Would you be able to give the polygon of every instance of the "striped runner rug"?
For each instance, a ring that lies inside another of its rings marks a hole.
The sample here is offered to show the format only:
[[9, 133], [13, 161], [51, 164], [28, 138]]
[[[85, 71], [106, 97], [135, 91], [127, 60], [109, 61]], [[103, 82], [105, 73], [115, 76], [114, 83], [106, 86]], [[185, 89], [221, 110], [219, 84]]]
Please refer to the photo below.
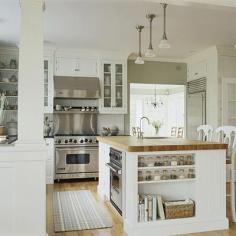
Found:
[[60, 191], [54, 192], [53, 199], [53, 208], [54, 226], [55, 232], [77, 231], [82, 230], [91, 229], [104, 228], [113, 227], [110, 219], [107, 215], [104, 208], [98, 204], [92, 194], [89, 190], [80, 190], [78, 191]]

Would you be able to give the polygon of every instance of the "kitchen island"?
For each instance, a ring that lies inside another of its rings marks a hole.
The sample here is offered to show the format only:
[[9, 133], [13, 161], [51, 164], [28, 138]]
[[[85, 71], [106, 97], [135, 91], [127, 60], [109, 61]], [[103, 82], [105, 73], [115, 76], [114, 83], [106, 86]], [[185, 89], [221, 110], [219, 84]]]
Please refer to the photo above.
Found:
[[[115, 185], [118, 189], [122, 181], [122, 215], [124, 223], [124, 229], [129, 236], [139, 236], [143, 235], [154, 236], [172, 235], [226, 229], [228, 228], [228, 220], [226, 217], [226, 165], [225, 163], [227, 146], [225, 144], [179, 139], [166, 138], [160, 139], [149, 138], [139, 139], [135, 137], [125, 136], [120, 136], [116, 137], [96, 137], [99, 141], [99, 177], [98, 194], [105, 201], [110, 201], [110, 188]], [[111, 169], [106, 166], [110, 161], [110, 150], [112, 148], [121, 151], [122, 155], [122, 171], [120, 179], [112, 179], [110, 176]], [[184, 204], [192, 205], [187, 212], [183, 210], [177, 211], [177, 215], [174, 213], [177, 208], [171, 208], [172, 212], [167, 213], [167, 206], [169, 206], [171, 201], [179, 201], [184, 199]], [[152, 200], [150, 205], [146, 201], [147, 197]], [[154, 206], [155, 199], [158, 199]]]

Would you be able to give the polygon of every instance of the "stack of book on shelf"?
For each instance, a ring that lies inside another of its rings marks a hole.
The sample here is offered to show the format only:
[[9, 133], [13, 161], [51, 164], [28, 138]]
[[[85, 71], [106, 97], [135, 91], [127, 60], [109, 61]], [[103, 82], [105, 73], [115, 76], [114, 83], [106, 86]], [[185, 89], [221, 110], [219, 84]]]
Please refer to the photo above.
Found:
[[139, 222], [143, 222], [154, 221], [158, 219], [163, 220], [165, 219], [165, 215], [163, 205], [163, 201], [161, 196], [160, 195], [148, 194], [146, 195], [139, 195], [138, 214], [138, 220]]

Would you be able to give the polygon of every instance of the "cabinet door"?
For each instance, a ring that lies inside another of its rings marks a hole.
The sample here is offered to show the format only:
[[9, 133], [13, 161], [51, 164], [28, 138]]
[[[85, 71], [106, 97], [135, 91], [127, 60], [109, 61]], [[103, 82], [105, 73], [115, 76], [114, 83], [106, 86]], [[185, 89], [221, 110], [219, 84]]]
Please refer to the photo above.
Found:
[[44, 112], [47, 113], [52, 113], [53, 111], [53, 75], [53, 65], [52, 58], [44, 58]]
[[102, 94], [103, 99], [102, 103], [104, 108], [107, 109], [109, 108], [110, 110], [112, 107], [112, 96], [113, 92], [112, 81], [113, 78], [112, 73], [112, 64], [110, 63], [104, 63], [103, 66], [103, 90], [102, 88], [103, 96]]
[[55, 69], [55, 74], [59, 76], [74, 76], [79, 72], [78, 63], [77, 59], [75, 58], [58, 57], [56, 58]]
[[54, 139], [52, 138], [47, 138], [46, 141], [47, 149], [47, 153], [46, 170], [46, 183], [49, 184], [53, 184], [54, 180]]
[[97, 61], [94, 59], [78, 59], [77, 62], [77, 67], [78, 71], [76, 73], [77, 75], [82, 76], [97, 76]]
[[189, 65], [189, 76], [188, 80], [192, 80], [200, 78], [207, 77], [207, 61], [203, 60], [203, 61], [196, 62]]
[[225, 125], [236, 126], [236, 78], [222, 78], [223, 84], [223, 114], [222, 112], [223, 120], [222, 125]]
[[120, 63], [119, 64], [115, 63], [114, 66], [114, 86], [113, 107], [114, 108], [122, 109], [123, 108], [125, 104], [124, 103], [124, 89], [125, 91], [124, 85], [125, 87], [124, 78], [124, 65]]
[[100, 113], [119, 114], [123, 114], [127, 113], [127, 75], [126, 70], [125, 63], [121, 61], [117, 62], [106, 62], [102, 63], [102, 99], [100, 109]]

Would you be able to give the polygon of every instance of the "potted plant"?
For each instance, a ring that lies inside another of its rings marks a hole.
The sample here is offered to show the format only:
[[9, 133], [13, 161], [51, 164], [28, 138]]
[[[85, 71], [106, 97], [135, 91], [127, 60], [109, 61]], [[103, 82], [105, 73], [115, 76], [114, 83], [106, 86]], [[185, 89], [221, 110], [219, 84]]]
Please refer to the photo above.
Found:
[[162, 125], [162, 122], [158, 120], [159, 121], [154, 121], [153, 120], [152, 125], [155, 129], [155, 132], [157, 136]]
[[5, 116], [5, 109], [7, 105], [8, 101], [7, 103], [7, 98], [4, 93], [1, 93], [0, 96], [0, 135], [4, 135], [5, 133], [5, 126], [3, 124]]

